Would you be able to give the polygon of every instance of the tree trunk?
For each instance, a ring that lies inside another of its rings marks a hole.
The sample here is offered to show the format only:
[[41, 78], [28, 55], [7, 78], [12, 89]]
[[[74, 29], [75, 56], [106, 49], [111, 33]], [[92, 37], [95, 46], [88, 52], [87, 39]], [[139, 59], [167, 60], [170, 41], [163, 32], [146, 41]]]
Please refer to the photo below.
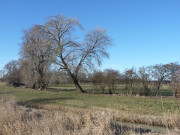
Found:
[[109, 85], [109, 94], [113, 94], [113, 86]]
[[113, 93], [111, 88], [109, 88], [109, 94], [112, 94]]
[[69, 72], [69, 76], [70, 76], [75, 86], [77, 91], [83, 93], [87, 92], [83, 90], [78, 81], [77, 77], [73, 75], [73, 74]]
[[105, 89], [103, 87], [101, 90], [102, 94], [106, 93], [105, 92]]
[[44, 76], [42, 74], [39, 78], [38, 82], [39, 86], [40, 91], [41, 90], [45, 90], [47, 86], [45, 80]]
[[131, 87], [129, 93], [131, 97], [133, 94], [132, 89]]
[[160, 84], [161, 86], [160, 82], [157, 87], [158, 92], [160, 89]]
[[179, 84], [178, 84], [175, 91], [175, 96], [176, 98], [180, 98], [180, 89]]
[[77, 91], [83, 93], [85, 92], [80, 85], [77, 79], [75, 77], [73, 81], [73, 82], [75, 86]]
[[32, 87], [32, 89], [36, 89], [36, 84], [34, 83]]

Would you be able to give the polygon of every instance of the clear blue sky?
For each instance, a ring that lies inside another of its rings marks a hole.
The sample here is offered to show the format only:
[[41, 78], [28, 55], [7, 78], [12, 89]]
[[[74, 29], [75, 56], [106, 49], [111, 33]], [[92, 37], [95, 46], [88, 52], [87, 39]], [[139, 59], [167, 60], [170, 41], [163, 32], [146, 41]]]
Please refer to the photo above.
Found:
[[87, 31], [100, 26], [101, 27], [107, 29], [109, 34], [113, 40], [114, 46], [109, 49], [110, 59], [105, 59], [101, 68], [112, 68], [122, 70], [133, 66], [138, 67], [145, 65], [150, 65], [160, 63], [167, 63], [176, 61], [180, 61], [180, 0], [0, 0], [0, 69], [9, 61], [13, 59], [18, 59], [18, 54], [20, 47], [22, 35], [22, 30], [30, 28], [34, 24], [43, 24], [49, 16], [53, 16], [59, 14], [69, 17], [76, 17]]

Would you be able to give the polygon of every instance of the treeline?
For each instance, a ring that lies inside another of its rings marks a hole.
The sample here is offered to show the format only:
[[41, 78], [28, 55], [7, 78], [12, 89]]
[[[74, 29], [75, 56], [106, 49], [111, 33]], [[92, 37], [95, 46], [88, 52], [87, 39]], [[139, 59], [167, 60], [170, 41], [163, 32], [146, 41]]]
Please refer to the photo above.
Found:
[[[104, 94], [107, 88], [109, 94], [117, 93], [116, 92], [118, 85], [123, 85], [125, 90], [127, 94], [133, 95], [137, 95], [153, 96], [157, 95], [162, 85], [167, 84], [170, 86], [172, 92], [176, 98], [180, 87], [179, 83], [180, 81], [180, 67], [179, 63], [175, 62], [174, 63], [164, 64], [158, 64], [147, 67], [143, 66], [137, 69], [133, 67], [122, 72], [112, 69], [106, 69], [103, 71], [99, 71], [95, 70], [91, 73], [89, 73], [85, 70], [80, 71], [77, 77], [78, 81], [82, 83], [89, 83], [93, 84], [96, 89], [101, 93]], [[26, 85], [24, 86], [36, 89], [40, 89], [40, 85], [38, 73], [27, 69], [29, 63], [26, 63], [20, 59], [19, 61], [11, 61], [5, 65], [4, 69], [0, 70], [1, 81], [7, 82], [8, 85], [19, 86]], [[49, 67], [46, 72], [46, 76], [44, 78], [46, 89], [48, 85], [64, 84], [68, 83], [73, 83], [72, 79], [68, 76], [67, 72], [59, 70], [55, 67]]]
[[126, 87], [124, 88], [126, 92], [127, 93], [131, 95], [137, 95], [153, 96], [158, 95], [158, 93], [163, 84], [168, 84], [166, 85], [170, 86], [170, 90], [172, 91], [174, 96], [177, 97], [178, 91], [179, 93], [180, 86], [179, 81], [180, 83], [180, 65], [177, 62], [166, 64], [158, 64], [150, 66], [144, 67], [146, 66], [143, 66], [137, 69], [133, 67], [134, 68], [127, 69], [123, 72], [122, 73], [117, 70], [109, 69], [107, 69], [103, 71], [96, 71], [92, 74], [91, 75], [91, 79], [90, 79], [95, 86], [104, 94], [105, 88], [108, 88], [109, 92], [109, 94], [115, 93], [115, 91], [117, 88], [119, 84], [123, 84]]

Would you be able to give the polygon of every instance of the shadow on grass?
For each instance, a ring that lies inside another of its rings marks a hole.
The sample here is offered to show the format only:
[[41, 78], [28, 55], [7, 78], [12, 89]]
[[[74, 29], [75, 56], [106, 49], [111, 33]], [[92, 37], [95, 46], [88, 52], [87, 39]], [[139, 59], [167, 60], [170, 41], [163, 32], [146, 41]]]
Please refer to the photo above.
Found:
[[67, 89], [55, 88], [48, 88], [47, 91], [58, 92], [63, 91], [68, 92], [77, 91], [74, 89]]
[[31, 104], [38, 104], [49, 103], [53, 103], [63, 100], [72, 100], [75, 98], [71, 97], [66, 97], [68, 98], [64, 97], [66, 98], [49, 98], [37, 99], [33, 99], [26, 101], [21, 101], [17, 103], [20, 105], [24, 105], [22, 106], [26, 105], [24, 106]]
[[173, 92], [168, 90], [159, 90], [158, 93], [158, 95], [163, 96], [173, 96]]
[[20, 91], [2, 91], [4, 92], [0, 92], [0, 95], [7, 94], [19, 93], [18, 92]]

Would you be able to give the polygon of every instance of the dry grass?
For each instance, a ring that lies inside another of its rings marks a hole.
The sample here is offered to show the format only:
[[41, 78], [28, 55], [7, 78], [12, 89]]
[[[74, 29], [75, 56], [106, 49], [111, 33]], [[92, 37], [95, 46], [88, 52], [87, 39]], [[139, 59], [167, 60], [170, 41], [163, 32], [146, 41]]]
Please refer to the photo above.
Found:
[[0, 134], [5, 135], [60, 135], [58, 134], [66, 135], [70, 135], [68, 134], [75, 135], [81, 134], [86, 135], [84, 134], [97, 135], [114, 134], [115, 129], [112, 128], [111, 123], [111, 118], [109, 114], [104, 112], [96, 112], [88, 111], [76, 113], [67, 112], [65, 113], [61, 111], [53, 111], [49, 112], [49, 111], [33, 109], [29, 109], [24, 107], [17, 106], [14, 100], [10, 100], [5, 98], [1, 98], [0, 101]]
[[160, 126], [176, 129], [180, 129], [180, 116], [178, 112], [173, 113], [169, 112], [164, 113], [164, 116], [145, 115], [131, 114], [126, 113], [122, 112], [117, 112], [119, 113], [115, 113], [114, 118], [115, 119], [118, 121], [128, 122], [133, 123], [138, 123], [150, 125], [155, 126]]
[[67, 113], [71, 112], [72, 113], [78, 115], [82, 115], [87, 112], [104, 112], [107, 116], [108, 113], [108, 118], [109, 116], [111, 120], [119, 121], [133, 123], [145, 124], [153, 126], [158, 126], [165, 127], [173, 129], [180, 129], [180, 112], [178, 111], [173, 112], [173, 113], [169, 111], [163, 113], [163, 116], [148, 115], [134, 114], [126, 112], [111, 109], [99, 108], [95, 108], [91, 109], [91, 111], [88, 108], [87, 110], [83, 109], [76, 108], [72, 107], [68, 107], [55, 105], [44, 105], [30, 104], [26, 106], [32, 108], [36, 108], [51, 111], [55, 110], [57, 111], [61, 111]]

